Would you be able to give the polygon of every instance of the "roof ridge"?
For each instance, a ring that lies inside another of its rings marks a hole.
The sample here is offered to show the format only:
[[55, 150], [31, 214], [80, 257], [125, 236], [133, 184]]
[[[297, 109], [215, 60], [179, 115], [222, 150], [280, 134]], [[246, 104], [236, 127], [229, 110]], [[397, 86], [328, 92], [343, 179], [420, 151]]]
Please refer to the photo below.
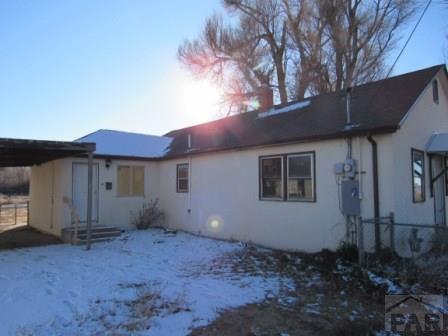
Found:
[[[193, 125], [172, 130], [163, 135], [168, 137], [168, 134], [175, 133], [181, 131], [195, 128], [213, 123], [220, 122], [224, 120], [228, 120], [245, 115], [253, 115], [253, 114], [267, 111], [272, 108], [277, 109], [285, 107], [293, 104], [302, 102], [308, 100], [313, 100], [317, 98], [340, 93], [342, 91], [333, 91], [329, 92], [318, 94], [312, 96], [306, 97], [302, 99], [292, 100], [286, 103], [278, 104], [274, 105], [268, 109], [264, 110], [258, 109], [223, 117], [206, 122]], [[352, 89], [364, 87], [386, 81], [396, 79], [402, 77], [419, 73], [424, 71], [428, 71], [432, 69], [441, 68], [446, 68], [446, 64], [440, 64], [429, 67], [420, 69], [413, 71], [400, 74], [381, 79], [376, 80], [361, 84], [353, 86]]]
[[80, 141], [80, 140], [88, 137], [94, 134], [102, 132], [111, 132], [124, 134], [137, 135], [145, 136], [149, 137], [162, 138], [167, 138], [167, 136], [163, 135], [158, 135], [148, 134], [136, 132], [125, 131], [110, 129], [106, 129], [102, 128], [87, 134], [73, 141]]

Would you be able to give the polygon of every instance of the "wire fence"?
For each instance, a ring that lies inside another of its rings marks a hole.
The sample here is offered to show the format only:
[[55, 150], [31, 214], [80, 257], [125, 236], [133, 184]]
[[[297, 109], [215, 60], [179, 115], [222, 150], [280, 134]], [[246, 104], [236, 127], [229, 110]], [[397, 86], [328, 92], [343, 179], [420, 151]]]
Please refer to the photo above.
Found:
[[16, 203], [0, 203], [0, 227], [20, 225], [29, 225], [29, 202], [18, 202]]
[[[375, 252], [380, 252], [386, 250], [390, 251], [392, 255], [396, 255], [402, 257], [416, 258], [428, 252], [436, 251], [443, 254], [448, 252], [448, 227], [444, 226], [437, 226], [433, 224], [402, 223], [396, 222], [392, 212], [389, 216], [377, 218], [363, 219], [359, 220], [358, 235], [358, 240], [359, 262], [364, 264], [368, 261], [368, 257]], [[378, 241], [379, 245], [378, 247], [375, 242], [375, 227], [379, 228], [380, 237]]]

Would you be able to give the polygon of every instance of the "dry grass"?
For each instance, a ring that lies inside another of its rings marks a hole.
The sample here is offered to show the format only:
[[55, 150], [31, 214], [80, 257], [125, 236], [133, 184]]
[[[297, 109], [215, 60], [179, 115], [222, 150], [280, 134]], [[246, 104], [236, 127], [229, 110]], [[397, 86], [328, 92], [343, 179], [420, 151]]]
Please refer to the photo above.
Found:
[[[128, 335], [143, 332], [152, 328], [152, 318], [157, 317], [185, 312], [190, 310], [182, 296], [169, 300], [162, 295], [162, 289], [160, 283], [154, 282], [148, 283], [125, 284], [118, 287], [120, 291], [135, 291], [136, 295], [129, 299], [96, 300], [92, 305], [90, 310], [86, 315], [77, 317], [79, 328], [91, 324], [95, 325], [95, 330], [99, 330], [97, 334], [102, 335], [102, 330], [111, 335]], [[127, 316], [123, 321], [122, 316]]]
[[[227, 274], [251, 274], [259, 276], [282, 276], [294, 280], [294, 288], [285, 288], [276, 296], [267, 297], [263, 302], [244, 306], [236, 309], [223, 311], [217, 319], [209, 325], [192, 331], [192, 335], [251, 335], [255, 336], [272, 335], [321, 335], [325, 336], [342, 335], [369, 335], [384, 328], [384, 313], [383, 292], [379, 289], [375, 289], [364, 284], [362, 275], [340, 260], [340, 254], [327, 251], [317, 254], [289, 253], [260, 249], [249, 246], [239, 252], [226, 255], [216, 259], [209, 269], [193, 269], [193, 274], [199, 272], [210, 272], [218, 277]], [[373, 291], [379, 291], [377, 296]]]
[[[28, 221], [28, 210], [26, 204], [29, 200], [29, 196], [7, 196], [0, 193], [0, 230], [16, 225], [26, 225]], [[20, 206], [16, 209], [12, 206], [15, 204], [20, 204]]]

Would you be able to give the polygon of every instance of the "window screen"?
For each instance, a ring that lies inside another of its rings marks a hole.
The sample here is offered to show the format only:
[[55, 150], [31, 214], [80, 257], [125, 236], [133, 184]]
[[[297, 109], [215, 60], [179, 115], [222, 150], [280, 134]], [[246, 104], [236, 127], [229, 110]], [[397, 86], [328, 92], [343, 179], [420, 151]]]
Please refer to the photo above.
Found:
[[283, 157], [270, 157], [266, 158], [261, 158], [261, 197], [269, 199], [283, 199]]
[[311, 154], [305, 154], [303, 155], [295, 155], [287, 156], [287, 170], [288, 174], [287, 185], [287, 196], [288, 200], [313, 200], [314, 195], [313, 186], [313, 158]]

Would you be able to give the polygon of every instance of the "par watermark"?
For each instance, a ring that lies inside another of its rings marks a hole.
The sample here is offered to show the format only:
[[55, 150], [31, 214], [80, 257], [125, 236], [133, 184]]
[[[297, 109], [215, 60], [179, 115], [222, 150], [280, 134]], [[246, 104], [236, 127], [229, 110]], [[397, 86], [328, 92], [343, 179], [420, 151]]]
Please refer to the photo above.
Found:
[[386, 295], [385, 300], [385, 325], [386, 331], [396, 335], [420, 335], [424, 336], [429, 335], [448, 335], [448, 314], [446, 297], [442, 295]]

